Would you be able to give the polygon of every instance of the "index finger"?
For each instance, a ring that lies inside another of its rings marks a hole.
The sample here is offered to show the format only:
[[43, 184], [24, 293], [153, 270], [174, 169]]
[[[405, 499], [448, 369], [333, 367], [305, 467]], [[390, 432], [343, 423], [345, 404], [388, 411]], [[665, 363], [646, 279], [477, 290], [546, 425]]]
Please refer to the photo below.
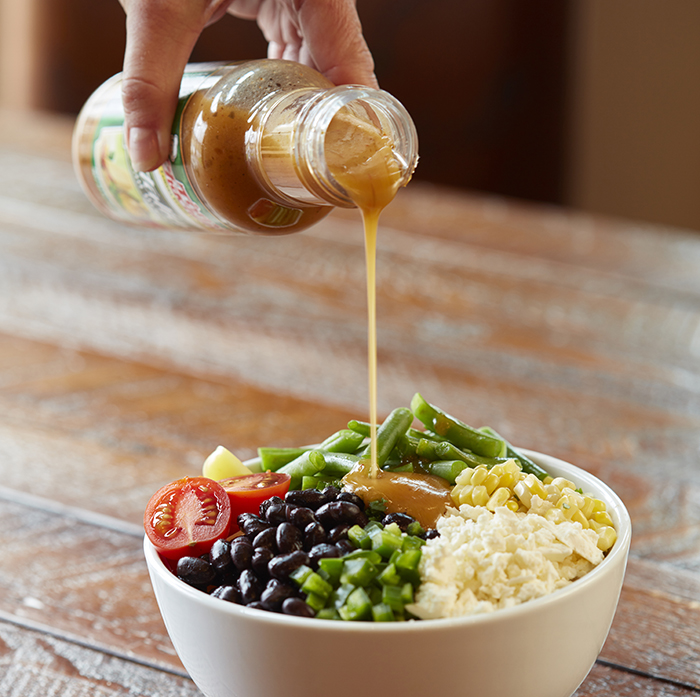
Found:
[[179, 0], [121, 0], [127, 14], [127, 38], [122, 79], [122, 97], [125, 114], [125, 128], [127, 144], [134, 168], [141, 171], [151, 170], [163, 163], [169, 150], [170, 130], [177, 103], [180, 82], [191, 52], [202, 30], [222, 1], [214, 3], [203, 0], [190, 0], [184, 3]]

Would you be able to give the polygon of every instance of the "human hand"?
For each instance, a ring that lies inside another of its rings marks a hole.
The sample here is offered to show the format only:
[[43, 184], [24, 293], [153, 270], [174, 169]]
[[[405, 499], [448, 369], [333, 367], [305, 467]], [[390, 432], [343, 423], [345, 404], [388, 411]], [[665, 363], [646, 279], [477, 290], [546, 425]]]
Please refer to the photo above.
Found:
[[315, 68], [336, 84], [356, 83], [376, 87], [373, 59], [364, 39], [354, 0], [119, 0], [127, 13], [127, 40], [124, 61], [122, 90], [127, 144], [135, 170], [144, 171], [155, 169], [166, 159], [169, 150], [170, 130], [177, 102], [179, 86], [186, 63], [202, 30], [228, 12], [238, 17], [256, 20], [268, 43], [268, 57], [294, 60]]

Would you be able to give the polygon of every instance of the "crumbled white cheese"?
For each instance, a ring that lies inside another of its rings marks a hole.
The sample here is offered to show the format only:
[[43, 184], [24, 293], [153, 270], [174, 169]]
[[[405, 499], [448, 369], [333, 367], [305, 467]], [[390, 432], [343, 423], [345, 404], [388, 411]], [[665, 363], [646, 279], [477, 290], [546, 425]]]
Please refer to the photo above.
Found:
[[451, 509], [436, 523], [440, 536], [430, 540], [424, 545], [420, 568], [422, 581], [414, 602], [406, 608], [421, 619], [453, 617], [486, 612], [513, 606], [548, 594], [582, 576], [602, 560], [603, 554], [597, 547], [597, 536], [593, 530], [584, 529], [577, 521], [554, 523], [535, 513], [516, 513], [502, 506], [491, 512], [485, 508], [462, 505], [459, 510]]

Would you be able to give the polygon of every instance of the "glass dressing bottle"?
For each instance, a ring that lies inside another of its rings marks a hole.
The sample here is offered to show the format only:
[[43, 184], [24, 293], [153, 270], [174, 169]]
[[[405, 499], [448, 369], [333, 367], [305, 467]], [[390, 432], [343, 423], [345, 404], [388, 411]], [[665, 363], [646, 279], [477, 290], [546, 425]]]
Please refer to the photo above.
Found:
[[125, 146], [121, 97], [121, 74], [111, 77], [88, 99], [77, 120], [73, 137], [73, 159], [76, 173], [88, 197], [99, 210], [113, 219], [139, 225], [267, 235], [294, 233], [321, 220], [335, 206], [354, 207], [351, 197], [335, 176], [340, 162], [357, 162], [370, 157], [377, 148], [389, 142], [401, 186], [409, 182], [417, 163], [417, 133], [408, 112], [395, 98], [383, 91], [356, 85], [334, 86], [316, 70], [286, 60], [256, 60], [243, 62], [188, 65], [183, 78], [171, 138], [171, 153], [163, 165], [152, 172], [134, 172]]

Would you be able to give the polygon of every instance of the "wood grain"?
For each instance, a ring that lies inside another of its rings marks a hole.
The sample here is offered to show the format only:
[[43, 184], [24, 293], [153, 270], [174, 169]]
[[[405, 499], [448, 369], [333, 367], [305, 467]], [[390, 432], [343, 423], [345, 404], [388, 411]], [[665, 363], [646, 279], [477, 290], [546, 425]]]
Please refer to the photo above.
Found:
[[[168, 640], [152, 596], [141, 551], [141, 513], [154, 490], [169, 480], [199, 471], [203, 458], [219, 443], [248, 458], [259, 445], [290, 445], [316, 441], [367, 412], [364, 253], [358, 218], [353, 211], [338, 211], [309, 232], [276, 240], [129, 229], [98, 216], [79, 189], [66, 156], [70, 125], [50, 119], [24, 123], [0, 112], [0, 120], [20, 134], [13, 140], [0, 127], [0, 533], [4, 540], [0, 576], [0, 668], [0, 693], [21, 697], [36, 694], [194, 694]], [[700, 239], [688, 233], [412, 186], [384, 213], [379, 240], [380, 412], [407, 403], [415, 390], [474, 425], [490, 424], [516, 443], [568, 459], [606, 480], [629, 506], [634, 528], [631, 559], [617, 614], [600, 659], [576, 695], [688, 695], [700, 692], [700, 468], [696, 465], [700, 442]]]

